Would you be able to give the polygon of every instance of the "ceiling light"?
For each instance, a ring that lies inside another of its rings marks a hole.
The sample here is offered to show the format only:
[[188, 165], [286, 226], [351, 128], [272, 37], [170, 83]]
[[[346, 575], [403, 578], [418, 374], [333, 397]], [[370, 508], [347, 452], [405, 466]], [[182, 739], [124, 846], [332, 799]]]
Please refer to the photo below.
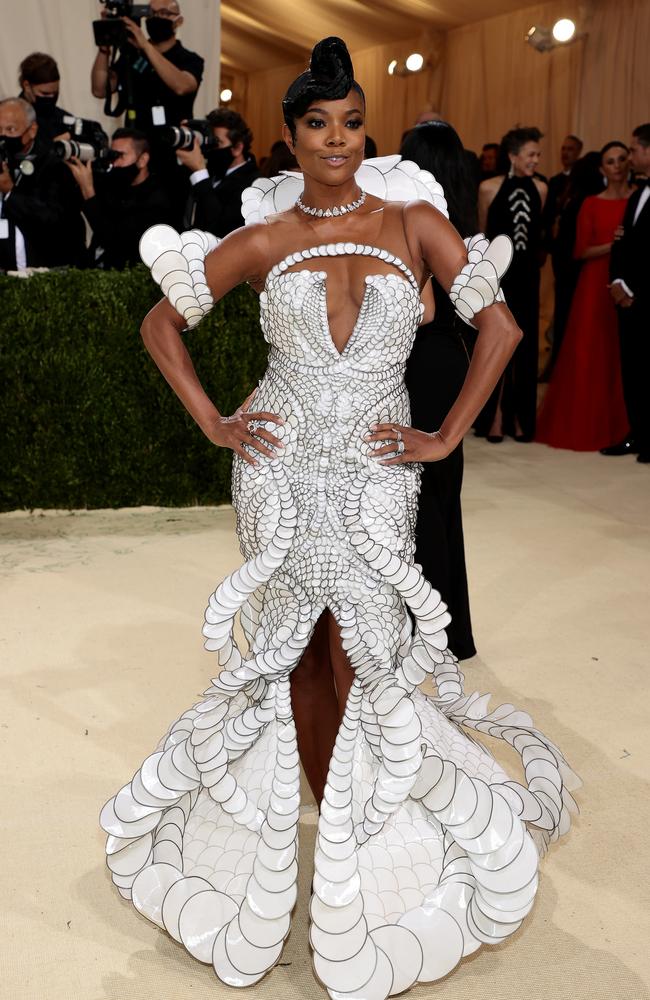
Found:
[[220, 96], [220, 101], [223, 103], [227, 103], [231, 100], [233, 95], [231, 89], [226, 88], [221, 91]]
[[576, 26], [573, 20], [566, 18], [562, 18], [555, 23], [552, 29], [553, 38], [560, 43], [565, 43], [573, 39], [576, 31]]
[[408, 71], [413, 72], [418, 72], [424, 67], [424, 57], [418, 53], [412, 53], [407, 57], [405, 65]]
[[394, 74], [398, 64], [396, 59], [394, 59], [389, 62], [387, 70], [389, 75], [393, 75]]

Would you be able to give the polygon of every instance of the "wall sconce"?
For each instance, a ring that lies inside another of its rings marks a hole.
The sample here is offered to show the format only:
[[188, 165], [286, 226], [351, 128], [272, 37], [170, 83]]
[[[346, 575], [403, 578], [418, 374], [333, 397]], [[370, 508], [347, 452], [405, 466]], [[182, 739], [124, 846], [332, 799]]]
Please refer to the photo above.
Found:
[[399, 76], [404, 77], [422, 71], [428, 64], [422, 54], [418, 53], [411, 53], [403, 62], [396, 59], [391, 60], [387, 67], [388, 74], [392, 76]]
[[555, 22], [552, 28], [538, 25], [533, 25], [525, 36], [525, 41], [537, 51], [543, 53], [551, 50], [561, 45], [565, 45], [582, 38], [586, 37], [586, 33], [577, 34], [576, 25], [572, 19], [562, 18]]

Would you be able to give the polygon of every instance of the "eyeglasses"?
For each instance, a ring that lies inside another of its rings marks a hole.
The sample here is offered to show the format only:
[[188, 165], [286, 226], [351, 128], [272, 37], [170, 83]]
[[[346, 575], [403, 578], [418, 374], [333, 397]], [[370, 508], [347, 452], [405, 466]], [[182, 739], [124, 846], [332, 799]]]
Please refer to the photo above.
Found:
[[161, 8], [154, 11], [150, 6], [149, 11], [149, 16], [153, 16], [166, 18], [171, 19], [176, 19], [179, 15], [179, 10], [173, 10], [166, 8]]

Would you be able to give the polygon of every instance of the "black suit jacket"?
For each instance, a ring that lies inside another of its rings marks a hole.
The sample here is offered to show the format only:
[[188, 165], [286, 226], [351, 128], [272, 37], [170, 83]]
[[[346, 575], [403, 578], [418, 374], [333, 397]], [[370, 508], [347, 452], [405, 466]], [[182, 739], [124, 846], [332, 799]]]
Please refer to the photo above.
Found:
[[251, 157], [248, 161], [231, 174], [227, 176], [214, 188], [212, 178], [207, 178], [193, 186], [191, 194], [190, 217], [185, 219], [185, 224], [188, 228], [195, 227], [212, 233], [220, 238], [245, 224], [241, 211], [241, 197], [244, 190], [250, 187], [259, 174], [255, 158]]
[[37, 138], [26, 160], [34, 168], [30, 174], [18, 169], [14, 172], [15, 186], [9, 195], [4, 198], [3, 214], [13, 226], [20, 228], [25, 240], [27, 265], [50, 267], [81, 264], [85, 254], [85, 229], [81, 215], [81, 196], [70, 170], [48, 147]]
[[570, 180], [570, 175], [559, 173], [551, 177], [548, 183], [548, 191], [544, 209], [544, 246], [547, 251], [553, 253], [558, 233], [557, 227], [567, 202]]
[[623, 220], [623, 236], [613, 242], [610, 265], [610, 280], [621, 278], [633, 293], [637, 304], [650, 305], [650, 198], [648, 198], [636, 222], [633, 222], [637, 206], [644, 189], [640, 188], [629, 197]]
[[83, 211], [94, 234], [90, 248], [90, 266], [106, 269], [120, 269], [140, 263], [139, 246], [140, 238], [147, 229], [156, 224], [172, 224], [174, 220], [173, 207], [166, 191], [154, 176], [150, 176], [141, 183], [131, 187], [123, 195], [118, 196], [100, 183], [96, 184], [97, 192], [95, 196], [85, 201]]

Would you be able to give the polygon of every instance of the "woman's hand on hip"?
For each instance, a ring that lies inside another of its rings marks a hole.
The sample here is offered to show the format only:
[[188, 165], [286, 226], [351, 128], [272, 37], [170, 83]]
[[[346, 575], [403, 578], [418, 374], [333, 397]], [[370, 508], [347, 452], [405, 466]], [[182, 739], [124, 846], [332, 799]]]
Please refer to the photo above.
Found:
[[[371, 425], [370, 433], [365, 436], [365, 440], [371, 447], [370, 456], [383, 465], [390, 465], [419, 462], [436, 462], [448, 457], [452, 449], [438, 431], [429, 433], [407, 426], [391, 423]], [[379, 447], [371, 446], [381, 442]]]
[[265, 411], [249, 411], [248, 406], [255, 394], [255, 390], [230, 417], [220, 416], [206, 432], [206, 436], [217, 446], [229, 448], [251, 465], [259, 465], [259, 459], [252, 452], [271, 458], [277, 457], [278, 450], [285, 448], [280, 439], [262, 426], [252, 427], [255, 422], [270, 422], [280, 426], [285, 422], [278, 415]]

